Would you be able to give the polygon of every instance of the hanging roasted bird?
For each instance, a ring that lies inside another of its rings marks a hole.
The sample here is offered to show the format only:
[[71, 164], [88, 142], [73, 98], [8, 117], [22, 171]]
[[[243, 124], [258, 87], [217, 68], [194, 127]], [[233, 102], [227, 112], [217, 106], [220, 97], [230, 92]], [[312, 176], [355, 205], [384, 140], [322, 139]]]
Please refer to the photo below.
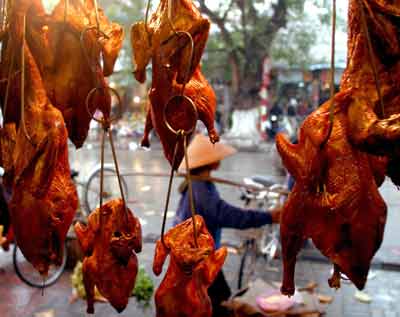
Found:
[[12, 176], [12, 197], [9, 205], [12, 223], [17, 243], [25, 258], [45, 277], [51, 264], [61, 265], [63, 256], [64, 242], [69, 228], [72, 222], [77, 206], [77, 195], [75, 187], [71, 179], [68, 158], [67, 130], [61, 113], [48, 100], [38, 68], [26, 43], [23, 47], [25, 59], [25, 92], [24, 97], [25, 105], [24, 109], [25, 121], [21, 120], [17, 130], [14, 148], [12, 153], [13, 165], [6, 164], [10, 170], [5, 173]]
[[170, 259], [168, 269], [164, 278], [155, 294], [156, 312], [156, 317], [169, 317], [173, 316], [192, 317], [211, 317], [212, 313], [212, 308], [211, 301], [207, 292], [208, 288], [213, 282], [223, 265], [227, 254], [226, 248], [215, 249], [214, 241], [207, 229], [204, 220], [201, 216], [195, 216], [195, 220], [197, 231], [197, 238], [198, 248], [195, 244], [193, 229], [193, 220], [189, 219], [168, 231], [164, 236], [164, 244], [161, 240], [157, 241], [153, 264], [153, 271], [157, 276], [161, 274], [163, 265], [168, 255], [170, 255]]
[[291, 144], [283, 134], [278, 134], [276, 141], [277, 147], [286, 168], [295, 179], [295, 185], [284, 207], [281, 220], [282, 257], [284, 269], [283, 275], [282, 294], [293, 295], [295, 290], [294, 282], [296, 257], [307, 238], [311, 238], [315, 245], [334, 265], [334, 273], [329, 282], [330, 286], [336, 288], [340, 286], [341, 273], [345, 274], [355, 285], [358, 289], [364, 289], [371, 261], [382, 242], [386, 218], [386, 206], [378, 190], [383, 181], [386, 170], [386, 159], [369, 155], [361, 151], [351, 143], [349, 136], [351, 130], [347, 112], [352, 101], [353, 90], [336, 94], [333, 126], [328, 140], [326, 139], [330, 128], [329, 108], [331, 103], [327, 102], [308, 117], [300, 128], [298, 144]]
[[[216, 107], [216, 97], [214, 91], [201, 72], [200, 60], [204, 50], [210, 29], [210, 23], [208, 19], [203, 18], [191, 0], [184, 0], [172, 1], [173, 6], [168, 10], [168, 0], [161, 0], [157, 9], [148, 23], [140, 22], [133, 25], [131, 31], [131, 43], [134, 54], [133, 59], [136, 66], [134, 73], [135, 78], [142, 83], [146, 80], [146, 66], [151, 60], [152, 64], [152, 86], [149, 94], [150, 100], [142, 146], [150, 146], [149, 133], [154, 128], [160, 138], [166, 157], [172, 166], [174, 157], [173, 155], [177, 137], [168, 127], [164, 119], [177, 131], [181, 130], [190, 131], [196, 123], [197, 117], [193, 108], [197, 109], [198, 117], [206, 126], [211, 142], [215, 143], [220, 139], [214, 125], [214, 115]], [[184, 153], [183, 142], [180, 142], [174, 168], [178, 167], [183, 158]], [[183, 95], [190, 98], [193, 104], [186, 98], [177, 97], [171, 101], [171, 97]], [[192, 51], [190, 38], [194, 39]], [[171, 19], [169, 19], [169, 10], [171, 14]]]
[[[387, 156], [389, 160], [387, 174], [396, 185], [400, 185], [400, 171], [398, 164], [400, 157], [400, 74], [400, 1], [366, 0], [349, 0], [348, 37], [348, 62], [341, 81], [341, 90], [347, 90], [352, 88], [352, 100], [347, 111], [348, 119], [349, 137], [351, 142], [364, 151], [374, 155], [380, 154]], [[363, 16], [364, 16], [367, 28], [363, 28]], [[371, 40], [369, 44], [368, 33]]]
[[[27, 5], [27, 30], [26, 39], [40, 71], [48, 97], [54, 106], [58, 108], [62, 113], [68, 129], [69, 137], [76, 147], [81, 147], [87, 136], [92, 113], [98, 108], [108, 116], [111, 105], [111, 98], [108, 91], [104, 89], [100, 89], [94, 94], [89, 103], [89, 112], [86, 107], [86, 99], [89, 93], [93, 88], [106, 86], [105, 76], [109, 76], [113, 71], [114, 64], [122, 44], [123, 38], [123, 30], [121, 26], [115, 23], [110, 23], [100, 8], [98, 12], [100, 33], [96, 30], [97, 24], [94, 4], [92, 0], [60, 0], [50, 15], [46, 13], [40, 0], [27, 1], [23, 0], [16, 0], [11, 7], [10, 21], [14, 21], [12, 16], [21, 15], [23, 6]], [[11, 32], [7, 32], [2, 49], [2, 62], [0, 66], [1, 77], [6, 79], [11, 68], [11, 74], [15, 74], [18, 70], [14, 67], [15, 50], [17, 46]], [[8, 99], [7, 113], [5, 114], [6, 122], [19, 122], [19, 97], [12, 90]], [[1, 95], [4, 99], [7, 84], [3, 83], [0, 87]], [[100, 56], [103, 56], [103, 70], [100, 65]]]
[[85, 256], [83, 263], [83, 280], [86, 292], [87, 300], [87, 313], [94, 314], [94, 306], [95, 286], [99, 291], [120, 314], [127, 305], [130, 296], [134, 287], [138, 270], [138, 262], [135, 253], [141, 252], [142, 244], [141, 226], [139, 220], [133, 214], [124, 204], [122, 199], [116, 199], [108, 202], [101, 207], [92, 212], [89, 217], [87, 226], [79, 223], [75, 224], [75, 231]]

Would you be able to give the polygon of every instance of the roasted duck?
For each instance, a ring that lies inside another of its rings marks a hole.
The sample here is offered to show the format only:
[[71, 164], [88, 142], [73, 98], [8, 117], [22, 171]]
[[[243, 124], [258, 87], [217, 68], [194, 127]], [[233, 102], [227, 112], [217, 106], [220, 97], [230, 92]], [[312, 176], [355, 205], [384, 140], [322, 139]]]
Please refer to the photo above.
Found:
[[75, 231], [85, 256], [83, 263], [83, 280], [87, 296], [87, 313], [94, 314], [94, 305], [95, 285], [99, 291], [119, 313], [125, 309], [135, 284], [136, 277], [138, 270], [138, 262], [135, 253], [141, 252], [142, 245], [141, 230], [140, 222], [124, 204], [122, 199], [116, 199], [108, 202], [100, 208], [96, 209], [89, 217], [87, 226], [79, 223], [75, 224]]
[[340, 272], [344, 273], [360, 290], [364, 287], [372, 258], [380, 246], [382, 241], [386, 219], [386, 206], [377, 188], [384, 181], [385, 159], [370, 156], [352, 145], [349, 140], [350, 128], [347, 111], [352, 102], [353, 90], [335, 96], [335, 117], [331, 135], [325, 145], [327, 133], [330, 124], [329, 117], [329, 101], [308, 117], [300, 129], [298, 144], [291, 144], [282, 134], [278, 134], [276, 141], [278, 150], [289, 173], [294, 176], [296, 183], [285, 205], [281, 221], [282, 254], [284, 267], [282, 293], [293, 296], [296, 256], [307, 238], [311, 238], [318, 249], [334, 263], [335, 272], [329, 283], [331, 287], [340, 287]]
[[[182, 93], [182, 84], [187, 82], [184, 94], [193, 101], [198, 113], [199, 119], [204, 122], [209, 132], [210, 140], [214, 143], [218, 141], [219, 137], [214, 127], [214, 114], [216, 107], [216, 97], [214, 91], [201, 72], [199, 63], [208, 37], [210, 22], [202, 17], [200, 13], [191, 0], [183, 0], [173, 1], [172, 18], [169, 23], [168, 16], [168, 0], [161, 0], [156, 11], [147, 25], [143, 22], [134, 24], [131, 33], [131, 41], [136, 69], [134, 73], [136, 79], [140, 82], [144, 82], [146, 78], [146, 66], [152, 60], [152, 86], [149, 94], [150, 98], [150, 103], [142, 145], [149, 146], [149, 133], [154, 127], [161, 140], [166, 157], [172, 166], [174, 148], [177, 136], [168, 129], [164, 119], [164, 113], [167, 120], [175, 130], [183, 129], [187, 131], [191, 130], [196, 122], [196, 118], [191, 104], [182, 98], [178, 98], [167, 106], [172, 97]], [[183, 31], [190, 33], [194, 42], [193, 60], [190, 59], [190, 38], [180, 32], [175, 33], [171, 26], [171, 23], [176, 31]], [[182, 160], [184, 154], [182, 142], [179, 146], [174, 168], [177, 168]]]
[[[81, 146], [86, 138], [91, 118], [86, 108], [86, 97], [91, 90], [96, 87], [103, 87], [106, 83], [104, 78], [112, 73], [114, 64], [122, 44], [123, 36], [123, 28], [117, 24], [109, 22], [100, 8], [99, 13], [100, 28], [107, 38], [101, 35], [99, 41], [97, 32], [93, 29], [85, 31], [88, 27], [96, 26], [93, 0], [69, 0], [66, 12], [65, 9], [65, 1], [61, 0], [50, 15], [46, 14], [40, 0], [27, 1], [23, 0], [13, 1], [11, 9], [10, 21], [14, 21], [14, 16], [23, 14], [23, 3], [28, 6], [27, 23], [27, 41], [35, 60], [38, 65], [49, 99], [62, 113], [68, 129], [70, 139], [77, 147]], [[12, 59], [16, 53], [15, 48], [17, 44], [9, 31], [4, 40], [5, 45], [2, 49], [2, 63], [0, 67], [1, 78], [7, 78], [9, 70], [13, 67]], [[93, 97], [90, 103], [90, 109], [92, 113], [99, 107], [107, 116], [110, 111], [111, 98], [108, 92], [100, 89]], [[19, 99], [16, 88], [10, 91], [6, 116], [6, 122], [19, 122]], [[5, 97], [6, 83], [0, 86], [1, 96]], [[104, 69], [100, 67], [100, 55], [103, 55]], [[18, 83], [13, 80], [13, 87], [18, 87]], [[12, 74], [18, 70], [13, 69]]]
[[168, 270], [155, 295], [156, 311], [156, 317], [186, 316], [189, 317], [210, 317], [212, 314], [212, 305], [207, 290], [214, 280], [221, 269], [225, 260], [227, 253], [226, 247], [215, 251], [214, 242], [206, 227], [204, 220], [201, 216], [196, 216], [198, 248], [195, 246], [193, 234], [193, 223], [191, 218], [170, 230], [164, 235], [165, 246], [161, 241], [157, 241], [153, 265], [153, 271], [157, 276], [161, 274], [163, 265], [169, 253], [170, 259]]
[[9, 205], [12, 223], [18, 245], [26, 258], [42, 275], [46, 275], [50, 264], [61, 265], [64, 241], [77, 207], [77, 195], [74, 184], [71, 179], [68, 158], [67, 131], [61, 113], [48, 100], [38, 68], [28, 47], [25, 42], [24, 48], [25, 60], [25, 107], [24, 111], [26, 120], [25, 125], [20, 122], [16, 135], [15, 145], [12, 154], [13, 165], [11, 167], [9, 163], [4, 166], [8, 175], [12, 174], [12, 197]]
[[[349, 4], [348, 41], [348, 63], [342, 78], [341, 89], [345, 90], [353, 88], [352, 99], [348, 109], [349, 137], [352, 143], [357, 145], [361, 149], [371, 154], [385, 154], [389, 159], [387, 173], [396, 185], [400, 185], [400, 170], [398, 166], [400, 155], [400, 66], [400, 1], [370, 0], [350, 0]], [[372, 59], [375, 64], [384, 106], [381, 105], [377, 91], [371, 59], [368, 48], [366, 33], [362, 25], [362, 11], [365, 15], [372, 44]]]

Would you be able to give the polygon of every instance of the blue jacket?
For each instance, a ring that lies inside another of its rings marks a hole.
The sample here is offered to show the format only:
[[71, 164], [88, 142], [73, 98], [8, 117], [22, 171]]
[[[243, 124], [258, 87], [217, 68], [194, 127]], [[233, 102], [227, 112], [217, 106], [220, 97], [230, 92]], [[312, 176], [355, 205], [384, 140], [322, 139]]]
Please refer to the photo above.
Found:
[[[229, 228], [244, 229], [258, 227], [272, 223], [272, 219], [271, 214], [265, 211], [244, 209], [233, 206], [222, 200], [214, 184], [210, 182], [200, 181], [193, 181], [193, 194], [196, 212], [203, 217], [210, 233], [213, 237], [215, 242], [216, 248], [220, 248], [221, 236], [221, 227]], [[189, 197], [187, 187], [181, 197], [174, 221], [175, 226], [191, 216]]]

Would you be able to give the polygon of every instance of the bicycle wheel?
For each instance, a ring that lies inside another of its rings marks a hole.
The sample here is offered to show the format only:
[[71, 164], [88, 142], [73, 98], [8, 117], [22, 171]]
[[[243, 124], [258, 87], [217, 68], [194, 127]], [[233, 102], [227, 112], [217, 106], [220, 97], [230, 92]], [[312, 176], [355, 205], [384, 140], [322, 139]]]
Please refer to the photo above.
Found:
[[256, 258], [257, 258], [255, 247], [255, 242], [254, 240], [250, 240], [246, 242], [246, 244], [245, 251], [242, 256], [240, 263], [239, 271], [238, 276], [238, 288], [239, 290], [248, 285], [251, 280], [253, 280], [255, 273]]
[[[100, 198], [100, 180], [101, 168], [99, 167], [89, 177], [85, 187], [83, 194], [85, 206], [86, 211], [88, 215], [96, 208], [99, 206]], [[105, 202], [112, 199], [121, 197], [120, 189], [116, 172], [113, 168], [109, 167], [105, 167], [104, 170], [103, 197], [103, 201]], [[125, 195], [125, 199], [128, 200], [128, 187], [125, 179], [121, 175], [121, 179], [123, 190]]]
[[28, 285], [33, 287], [40, 288], [47, 287], [53, 285], [61, 276], [65, 268], [67, 260], [67, 249], [64, 243], [64, 254], [62, 262], [60, 266], [51, 265], [49, 269], [48, 275], [46, 279], [43, 278], [25, 258], [22, 252], [15, 243], [13, 251], [13, 263], [14, 269], [17, 275], [22, 281]]

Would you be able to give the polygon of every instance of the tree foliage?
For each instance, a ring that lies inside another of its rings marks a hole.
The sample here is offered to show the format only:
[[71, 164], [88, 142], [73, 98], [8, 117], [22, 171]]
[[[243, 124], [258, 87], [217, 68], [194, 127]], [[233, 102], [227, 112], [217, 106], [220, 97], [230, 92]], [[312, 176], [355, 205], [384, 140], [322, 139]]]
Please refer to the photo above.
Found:
[[[313, 59], [310, 55], [310, 49], [315, 43], [318, 33], [322, 26], [329, 26], [331, 13], [330, 6], [331, 1], [321, 0], [193, 0], [203, 14], [209, 17], [212, 22], [212, 29], [203, 62], [204, 71], [210, 79], [231, 82], [235, 99], [242, 102], [240, 97], [247, 95], [249, 91], [257, 90], [260, 85], [261, 77], [262, 62], [266, 56], [271, 56], [274, 62], [288, 66], [305, 67], [314, 62], [322, 62]], [[129, 41], [129, 30], [132, 23], [144, 19], [146, 0], [99, 0], [100, 4], [106, 11], [111, 20], [116, 21], [124, 26], [126, 37], [116, 68], [116, 74], [112, 79], [120, 86], [132, 86], [135, 82], [132, 75], [131, 52]], [[153, 1], [153, 10], [159, 1]], [[344, 26], [339, 16], [339, 26]], [[315, 9], [310, 12], [310, 7]]]
[[266, 56], [271, 56], [274, 60], [289, 66], [298, 66], [303, 67], [313, 61], [309, 53], [311, 46], [315, 43], [318, 27], [322, 24], [330, 23], [330, 10], [323, 10], [315, 16], [311, 16], [305, 9], [305, 4], [312, 5], [316, 8], [323, 5], [321, 1], [303, 0], [219, 0], [217, 5], [214, 0], [197, 0], [200, 9], [217, 27], [217, 31], [210, 36], [207, 59], [204, 64], [206, 72], [211, 72], [213, 77], [231, 78], [234, 93], [238, 98], [259, 87], [261, 79], [262, 62]]

